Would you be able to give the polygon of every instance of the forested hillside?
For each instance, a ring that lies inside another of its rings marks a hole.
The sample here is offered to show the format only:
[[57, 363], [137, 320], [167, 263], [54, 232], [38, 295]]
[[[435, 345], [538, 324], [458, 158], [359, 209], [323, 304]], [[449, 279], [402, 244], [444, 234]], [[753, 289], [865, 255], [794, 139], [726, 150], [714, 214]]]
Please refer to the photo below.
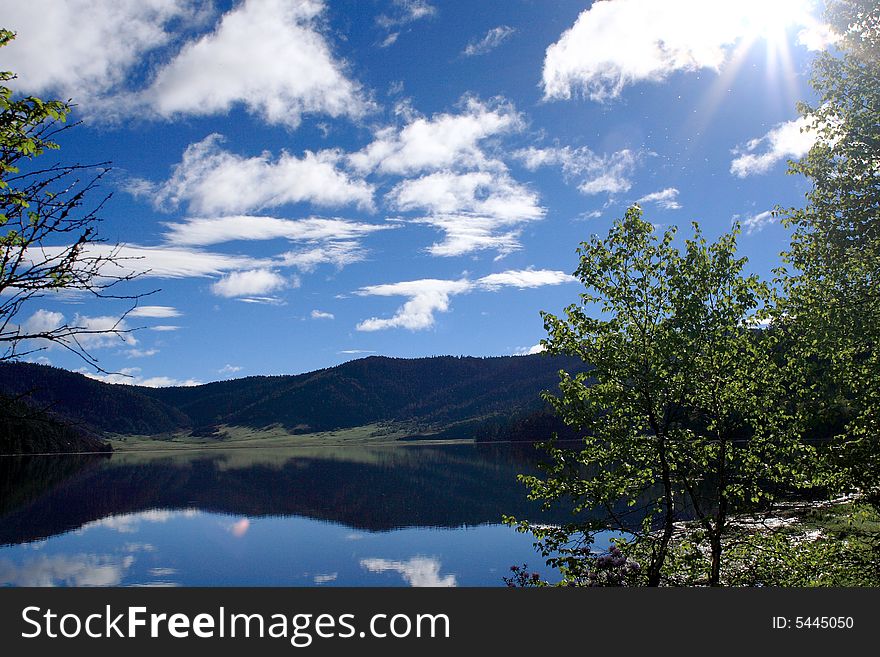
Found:
[[[503, 427], [508, 418], [526, 416], [543, 408], [540, 391], [556, 388], [558, 370], [576, 371], [584, 366], [576, 359], [537, 355], [516, 357], [439, 357], [416, 359], [370, 357], [310, 373], [292, 376], [251, 377], [190, 387], [150, 388], [104, 383], [67, 370], [27, 363], [0, 363], [0, 394], [43, 409], [57, 420], [97, 434], [153, 435], [178, 431], [197, 431], [220, 424], [258, 428], [278, 425], [295, 434], [358, 426], [378, 422], [397, 422], [440, 430], [459, 422], [466, 432], [476, 431], [488, 421]], [[483, 437], [494, 436], [498, 431], [482, 432]]]

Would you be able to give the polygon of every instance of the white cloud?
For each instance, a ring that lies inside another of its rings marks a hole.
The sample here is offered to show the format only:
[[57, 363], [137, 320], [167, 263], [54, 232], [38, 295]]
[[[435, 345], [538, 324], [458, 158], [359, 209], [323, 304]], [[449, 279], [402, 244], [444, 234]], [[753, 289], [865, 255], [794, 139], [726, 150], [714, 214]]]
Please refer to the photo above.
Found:
[[442, 171], [401, 182], [390, 191], [386, 198], [393, 208], [404, 212], [424, 211], [428, 214], [410, 221], [430, 225], [444, 232], [446, 238], [427, 249], [434, 256], [456, 256], [484, 249], [496, 249], [501, 257], [520, 248], [518, 238], [521, 225], [528, 222], [543, 219], [546, 209], [540, 206], [538, 195], [503, 172], [476, 171], [465, 173]]
[[754, 215], [750, 215], [744, 218], [737, 215], [733, 220], [739, 222], [746, 235], [750, 235], [756, 232], [760, 232], [765, 227], [776, 222], [779, 218], [774, 215], [772, 211], [765, 211]]
[[638, 203], [654, 203], [667, 210], [676, 210], [682, 207], [678, 200], [679, 189], [671, 187], [645, 195], [637, 200]]
[[477, 280], [476, 286], [485, 290], [494, 291], [502, 287], [513, 287], [521, 289], [555, 285], [570, 282], [577, 282], [575, 278], [561, 271], [525, 269], [527, 270], [509, 270], [504, 272], [488, 275]]
[[379, 48], [385, 48], [389, 47], [395, 43], [398, 39], [400, 35], [400, 32], [390, 32], [379, 44]]
[[324, 319], [332, 320], [336, 317], [331, 313], [315, 309], [310, 312], [310, 317], [317, 320]]
[[[148, 387], [185, 387], [201, 385], [201, 382], [195, 379], [188, 379], [182, 380], [164, 376], [145, 377], [141, 375], [142, 369], [137, 367], [123, 368], [116, 372], [106, 374], [92, 372], [82, 368], [75, 371], [90, 378], [111, 384], [134, 385]], [[127, 527], [135, 520], [143, 519], [156, 522], [164, 522], [162, 514], [167, 512], [156, 511], [112, 517], [99, 522], [102, 526]], [[127, 531], [124, 529], [116, 529], [120, 531]]]
[[158, 354], [160, 350], [153, 348], [149, 349], [131, 349], [126, 352], [127, 358], [143, 358], [152, 356]]
[[352, 240], [376, 232], [393, 228], [393, 226], [362, 223], [340, 219], [310, 218], [295, 220], [263, 216], [245, 216], [240, 215], [211, 218], [193, 218], [181, 223], [167, 223], [165, 236], [166, 242], [181, 246], [204, 246], [238, 240], [268, 240], [281, 238], [293, 241], [304, 241], [313, 242], [329, 240]]
[[522, 270], [510, 270], [485, 276], [474, 281], [464, 278], [457, 280], [426, 279], [370, 286], [359, 289], [356, 293], [361, 296], [400, 296], [409, 297], [408, 301], [401, 306], [391, 318], [370, 318], [359, 323], [355, 328], [360, 331], [374, 331], [395, 328], [405, 328], [413, 331], [431, 328], [435, 322], [435, 313], [449, 311], [450, 297], [475, 291], [495, 292], [505, 287], [532, 288], [575, 281], [573, 277], [559, 271], [526, 269]]
[[139, 306], [128, 313], [128, 317], [168, 318], [179, 317], [182, 313], [174, 307], [167, 306], [149, 305], [147, 306]]
[[280, 265], [295, 267], [304, 272], [311, 271], [320, 264], [331, 264], [340, 269], [350, 264], [364, 260], [367, 253], [355, 242], [330, 242], [311, 248], [294, 251], [288, 251], [280, 256]]
[[38, 309], [22, 324], [21, 329], [23, 333], [32, 335], [43, 333], [49, 333], [63, 326], [65, 319], [64, 315], [59, 312], [50, 311], [43, 309]]
[[182, 327], [174, 325], [157, 325], [148, 328], [151, 330], [159, 332], [171, 332], [179, 330]]
[[441, 576], [440, 571], [441, 565], [438, 559], [420, 556], [416, 556], [406, 561], [398, 561], [376, 558], [361, 559], [360, 563], [363, 568], [373, 573], [398, 572], [411, 587], [453, 587], [457, 586], [456, 574], [452, 574]]
[[522, 162], [526, 168], [533, 171], [543, 166], [560, 166], [566, 178], [578, 180], [578, 188], [583, 194], [614, 193], [627, 192], [631, 188], [633, 172], [644, 156], [641, 153], [626, 149], [605, 155], [598, 155], [586, 147], [574, 148], [566, 147], [539, 148], [531, 147], [514, 152], [513, 156]]
[[[20, 327], [22, 333], [32, 335], [42, 333], [49, 333], [66, 326], [74, 337], [65, 340], [70, 343], [74, 341], [85, 350], [91, 350], [114, 346], [138, 344], [125, 320], [117, 316], [89, 316], [77, 314], [68, 322], [63, 313], [39, 309], [30, 316]], [[33, 344], [39, 347], [54, 348], [60, 344], [41, 339], [34, 339]]]
[[215, 31], [186, 44], [171, 62], [159, 70], [151, 86], [143, 94], [161, 116], [218, 114], [227, 112], [236, 105], [243, 105], [269, 122], [296, 127], [305, 113], [320, 113], [332, 116], [361, 117], [368, 107], [357, 84], [346, 76], [344, 64], [336, 59], [327, 40], [319, 28], [319, 18], [324, 9], [323, 0], [302, 0], [295, 2], [280, 0], [247, 0], [222, 17]]
[[546, 99], [567, 99], [580, 94], [596, 101], [605, 101], [617, 97], [625, 86], [643, 81], [660, 82], [674, 72], [704, 69], [720, 70], [735, 46], [763, 38], [772, 42], [780, 32], [790, 25], [809, 27], [815, 26], [810, 0], [739, 0], [735, 2], [707, 2], [703, 0], [616, 0], [612, 2], [596, 2], [588, 9], [582, 12], [572, 27], [547, 49], [543, 69], [543, 88]]
[[437, 9], [427, 0], [392, 0], [394, 6], [396, 11], [392, 14], [384, 14], [380, 15], [376, 18], [376, 22], [379, 26], [387, 29], [403, 25], [425, 18], [433, 16], [437, 13]]
[[212, 292], [217, 295], [229, 298], [242, 297], [264, 296], [289, 286], [290, 282], [278, 273], [268, 269], [253, 269], [255, 270], [238, 271], [228, 274], [212, 285]]
[[132, 333], [127, 333], [130, 329], [125, 320], [115, 316], [87, 316], [76, 314], [71, 325], [77, 329], [76, 341], [86, 350], [122, 345], [134, 345], [138, 342]]
[[434, 313], [448, 311], [451, 296], [472, 290], [472, 284], [464, 279], [455, 281], [450, 280], [424, 279], [421, 280], [363, 287], [356, 293], [363, 296], [408, 296], [409, 300], [399, 308], [393, 317], [386, 319], [374, 317], [361, 322], [355, 327], [359, 331], [374, 331], [392, 328], [405, 328], [412, 331], [427, 329], [434, 325]]
[[223, 137], [215, 133], [187, 147], [169, 179], [158, 185], [141, 180], [133, 181], [128, 190], [136, 196], [149, 196], [157, 209], [173, 209], [185, 202], [192, 213], [217, 214], [232, 214], [296, 203], [311, 203], [319, 206], [334, 207], [354, 205], [366, 210], [373, 209], [373, 187], [362, 180], [354, 180], [336, 167], [343, 155], [334, 150], [306, 151], [301, 159], [283, 151], [276, 159], [266, 152], [254, 157], [242, 157], [220, 148]]
[[543, 345], [538, 343], [530, 347], [526, 347], [519, 349], [515, 350], [515, 355], [532, 355], [542, 353], [546, 350]]
[[[181, 278], [215, 276], [231, 271], [274, 266], [270, 260], [171, 247], [156, 247], [133, 245], [116, 246], [108, 244], [92, 244], [83, 248], [81, 253], [84, 258], [110, 258], [100, 269], [101, 274], [106, 277], [132, 275], [161, 278]], [[44, 247], [40, 249], [41, 257], [51, 257], [64, 252], [66, 247]]]
[[[252, 296], [250, 297], [240, 297], [235, 300], [248, 304], [263, 305], [282, 306], [287, 305], [287, 302], [277, 297], [268, 297]], [[298, 283], [293, 286], [298, 288]]]
[[377, 352], [373, 350], [350, 349], [348, 350], [343, 350], [336, 352], [339, 354], [351, 355], [364, 354], [372, 354]]
[[237, 373], [245, 369], [241, 366], [238, 366], [229, 364], [225, 364], [222, 368], [218, 370], [218, 374], [225, 376]]
[[798, 34], [797, 41], [811, 51], [819, 51], [824, 50], [838, 41], [840, 37], [829, 25], [815, 21], [806, 25]]
[[[818, 132], [814, 129], [808, 131], [804, 128], [811, 124], [808, 119], [801, 117], [794, 120], [778, 124], [763, 136], [748, 142], [744, 148], [735, 149], [734, 153], [739, 155], [731, 163], [730, 171], [734, 175], [741, 178], [746, 176], [766, 173], [779, 162], [789, 158], [797, 159], [803, 157], [815, 143]], [[755, 152], [762, 148], [764, 152]]]
[[462, 53], [465, 56], [474, 56], [486, 54], [497, 47], [517, 31], [513, 28], [505, 25], [501, 25], [491, 29], [480, 39], [469, 42]]
[[146, 53], [170, 42], [174, 35], [167, 29], [175, 20], [190, 23], [201, 18], [199, 7], [204, 5], [193, 0], [116, 0], [110, 3], [100, 0], [69, 0], [65, 2], [54, 0], [4, 0], [0, 5], [4, 27], [17, 32], [17, 39], [3, 49], [3, 68], [15, 71], [18, 76], [16, 83], [21, 91], [38, 94], [53, 92], [82, 104], [109, 93], [124, 82], [129, 69], [141, 61]]
[[381, 173], [402, 175], [454, 167], [478, 167], [487, 165], [487, 159], [480, 147], [480, 143], [489, 137], [519, 129], [523, 122], [512, 106], [502, 104], [492, 107], [474, 98], [465, 98], [463, 111], [459, 114], [441, 113], [430, 118], [414, 117], [401, 129], [394, 127], [385, 127], [376, 132], [373, 142], [360, 151], [348, 156], [349, 163], [357, 170], [363, 172], [377, 171]]

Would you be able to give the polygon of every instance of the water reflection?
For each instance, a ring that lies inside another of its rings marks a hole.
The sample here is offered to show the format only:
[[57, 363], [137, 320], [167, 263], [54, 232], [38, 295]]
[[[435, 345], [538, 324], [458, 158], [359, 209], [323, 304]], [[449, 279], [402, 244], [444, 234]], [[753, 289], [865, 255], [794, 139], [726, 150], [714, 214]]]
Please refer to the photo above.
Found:
[[126, 572], [134, 562], [134, 557], [129, 555], [121, 558], [108, 555], [92, 555], [88, 554], [72, 555], [41, 555], [16, 563], [8, 559], [0, 559], [0, 586], [41, 587], [68, 586], [88, 587], [103, 586], [115, 586], [121, 583]]
[[528, 453], [492, 447], [410, 445], [405, 447], [277, 450], [243, 450], [148, 454], [119, 454], [100, 459], [44, 457], [0, 459], [4, 498], [0, 507], [0, 585], [139, 586], [285, 585], [290, 586], [451, 586], [500, 585], [509, 565], [526, 561], [539, 565], [529, 538], [499, 524], [503, 512], [550, 523], [562, 519], [541, 515], [516, 479], [518, 473], [535, 471]]
[[[248, 531], [249, 519], [258, 516], [294, 515], [342, 523], [359, 530], [378, 531], [417, 526], [454, 527], [498, 522], [502, 513], [526, 517], [537, 514], [537, 506], [525, 500], [525, 489], [515, 480], [518, 473], [534, 470], [534, 464], [517, 451], [461, 445], [440, 447], [337, 448], [238, 450], [159, 454], [121, 454], [90, 461], [77, 457], [76, 469], [61, 457], [0, 458], [10, 495], [0, 515], [0, 545], [37, 540], [98, 522], [121, 533], [134, 533], [142, 522], [166, 522], [171, 512], [196, 513], [195, 509], [239, 516], [229, 531], [240, 538]], [[28, 494], [15, 494], [25, 488]]]
[[441, 563], [437, 558], [417, 556], [405, 561], [397, 561], [375, 558], [361, 560], [361, 566], [372, 573], [398, 572], [410, 587], [457, 587], [456, 575], [452, 574], [440, 576]]

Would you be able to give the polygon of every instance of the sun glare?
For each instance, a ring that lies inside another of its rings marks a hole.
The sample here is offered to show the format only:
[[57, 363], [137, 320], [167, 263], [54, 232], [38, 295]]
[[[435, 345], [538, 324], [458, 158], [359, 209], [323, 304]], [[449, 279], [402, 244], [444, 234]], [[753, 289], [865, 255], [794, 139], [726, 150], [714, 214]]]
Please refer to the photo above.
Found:
[[777, 51], [786, 47], [789, 36], [788, 31], [793, 25], [802, 25], [805, 16], [810, 14], [810, 3], [805, 0], [751, 0], [747, 2], [740, 2], [739, 6], [744, 14], [744, 19], [749, 33], [746, 37], [752, 40], [765, 40], [768, 49]]
[[711, 89], [704, 99], [701, 130], [706, 129], [717, 109], [725, 100], [729, 88], [746, 63], [755, 52], [763, 50], [766, 56], [764, 68], [768, 92], [767, 101], [775, 99], [793, 106], [798, 93], [796, 72], [792, 57], [792, 48], [802, 35], [802, 31], [818, 26], [815, 16], [816, 7], [814, 0], [738, 0], [738, 2], [724, 5], [724, 14], [718, 17], [725, 21], [736, 41]]

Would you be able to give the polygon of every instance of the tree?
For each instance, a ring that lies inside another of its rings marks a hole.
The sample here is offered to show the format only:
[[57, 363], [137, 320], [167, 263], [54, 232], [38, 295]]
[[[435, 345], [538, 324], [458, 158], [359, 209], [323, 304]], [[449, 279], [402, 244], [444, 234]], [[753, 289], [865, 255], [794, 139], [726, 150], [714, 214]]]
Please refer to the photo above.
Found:
[[794, 228], [791, 245], [779, 274], [783, 292], [773, 324], [790, 335], [791, 372], [801, 377], [794, 388], [799, 391], [800, 408], [805, 417], [831, 418], [837, 434], [830, 443], [831, 467], [838, 485], [859, 488], [876, 504], [880, 504], [880, 277], [880, 6], [871, 0], [835, 0], [829, 4], [828, 21], [838, 36], [835, 51], [820, 54], [813, 65], [812, 85], [819, 97], [816, 106], [801, 104], [799, 110], [816, 136], [815, 144], [802, 160], [791, 165], [791, 171], [806, 176], [812, 183], [805, 208], [783, 213], [788, 224]]
[[625, 539], [616, 547], [641, 560], [643, 568], [635, 571], [627, 560], [615, 555], [613, 580], [660, 585], [680, 520], [695, 520], [703, 532], [710, 556], [704, 582], [718, 586], [721, 576], [723, 544], [731, 514], [769, 504], [778, 487], [795, 486], [804, 475], [796, 470], [808, 448], [799, 442], [796, 425], [778, 408], [784, 408], [783, 378], [774, 358], [774, 332], [758, 329], [771, 293], [756, 276], [744, 274], [746, 259], [736, 257], [736, 230], [709, 245], [697, 226], [681, 252], [674, 246], [675, 228], [659, 234], [634, 205], [603, 239], [595, 236], [580, 245], [576, 275], [586, 288], [578, 303], [567, 307], [564, 319], [542, 312], [548, 336], [542, 343], [547, 353], [579, 356], [591, 369], [575, 376], [560, 371], [560, 396], [545, 395], [565, 423], [578, 429], [584, 437], [576, 449], [553, 443], [547, 446], [551, 460], [543, 476], [522, 477], [535, 500], [572, 503], [575, 519], [562, 527], [535, 526], [521, 521], [518, 529], [532, 532], [549, 564], [559, 568], [568, 584], [589, 584], [607, 576], [608, 565], [591, 549], [597, 533], [612, 529]]
[[[83, 345], [83, 338], [97, 333], [122, 335], [126, 331], [122, 322], [124, 315], [113, 326], [97, 328], [76, 324], [43, 322], [43, 326], [30, 326], [20, 320], [21, 311], [39, 297], [62, 292], [79, 292], [107, 298], [136, 300], [136, 296], [113, 295], [109, 288], [135, 275], [110, 275], [107, 265], [121, 260], [118, 250], [98, 250], [90, 247], [100, 242], [96, 232], [99, 212], [109, 195], [89, 209], [84, 209], [84, 204], [109, 170], [104, 163], [95, 166], [54, 164], [41, 167], [35, 164], [36, 158], [59, 147], [54, 138], [73, 125], [65, 123], [72, 105], [57, 100], [45, 101], [32, 96], [19, 98], [5, 84], [16, 77], [10, 72], [0, 72], [0, 361], [12, 359], [44, 348], [48, 342], [72, 351], [100, 370], [96, 360]], [[0, 29], [0, 48], [10, 42], [15, 34]]]

